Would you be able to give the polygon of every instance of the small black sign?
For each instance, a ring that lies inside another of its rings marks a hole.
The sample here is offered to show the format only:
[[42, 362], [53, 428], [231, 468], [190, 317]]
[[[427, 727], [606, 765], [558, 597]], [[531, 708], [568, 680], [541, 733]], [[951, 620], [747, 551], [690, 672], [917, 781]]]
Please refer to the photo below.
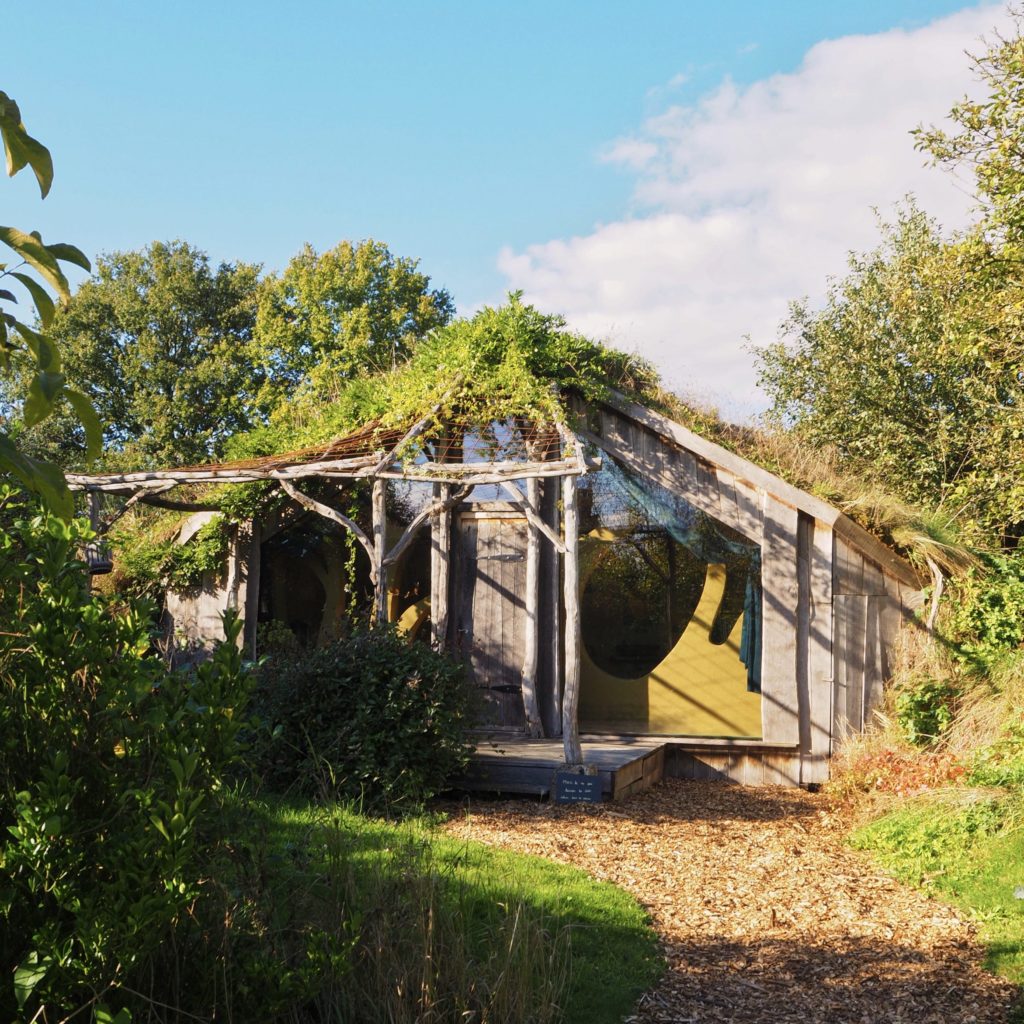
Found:
[[589, 775], [570, 772], [557, 772], [556, 777], [555, 803], [574, 803], [578, 802], [593, 803], [598, 803], [602, 801], [602, 784], [600, 775]]

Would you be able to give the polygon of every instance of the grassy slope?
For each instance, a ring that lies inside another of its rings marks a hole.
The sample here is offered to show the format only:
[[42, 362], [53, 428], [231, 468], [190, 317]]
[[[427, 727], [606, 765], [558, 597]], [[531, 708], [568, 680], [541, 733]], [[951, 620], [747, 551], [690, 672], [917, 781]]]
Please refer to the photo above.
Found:
[[[273, 841], [282, 849], [295, 849], [298, 844], [313, 852], [313, 866], [321, 868], [316, 851], [329, 858], [330, 845], [342, 834], [347, 864], [358, 880], [351, 890], [372, 901], [385, 877], [409, 872], [410, 860], [399, 851], [417, 850], [416, 869], [441, 878], [444, 891], [471, 938], [469, 944], [486, 945], [495, 934], [491, 923], [494, 913], [522, 903], [544, 924], [546, 935], [570, 938], [571, 960], [567, 991], [562, 998], [566, 1022], [581, 1024], [610, 1024], [621, 1021], [662, 970], [655, 936], [641, 907], [621, 889], [595, 880], [583, 872], [538, 858], [444, 838], [423, 822], [395, 824], [369, 819], [338, 807], [318, 807], [294, 801], [274, 801], [259, 805]], [[485, 959], [493, 952], [478, 947], [474, 954]], [[374, 907], [351, 908], [367, 917]]]
[[[861, 804], [862, 826], [851, 835], [852, 845], [870, 852], [900, 879], [926, 890], [964, 910], [978, 922], [980, 936], [988, 947], [988, 968], [1016, 983], [1024, 986], [1024, 898], [1024, 844], [1024, 652], [1008, 653], [988, 676], [980, 677], [958, 671], [937, 647], [920, 641], [902, 651], [885, 714], [876, 730], [856, 739], [842, 752], [831, 787], [836, 796], [863, 800], [863, 793], [874, 794]], [[934, 679], [953, 681], [962, 694], [952, 707], [953, 716], [937, 741], [920, 748], [908, 743], [908, 721]]]

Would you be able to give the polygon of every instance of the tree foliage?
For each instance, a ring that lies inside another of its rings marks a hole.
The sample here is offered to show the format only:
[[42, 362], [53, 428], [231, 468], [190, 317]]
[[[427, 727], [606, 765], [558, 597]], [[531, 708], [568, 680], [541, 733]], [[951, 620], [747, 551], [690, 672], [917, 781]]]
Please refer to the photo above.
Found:
[[[256, 312], [259, 267], [242, 263], [222, 263], [213, 267], [205, 254], [183, 242], [153, 243], [146, 250], [109, 253], [98, 258], [96, 273], [78, 289], [69, 305], [55, 315], [51, 330], [64, 355], [65, 364], [104, 419], [108, 459], [135, 467], [190, 464], [220, 455], [227, 436], [252, 426], [252, 406], [262, 377], [251, 345]], [[75, 423], [64, 418], [43, 425], [25, 439], [41, 452], [69, 466], [81, 461], [84, 441]]]
[[[92, 458], [100, 451], [100, 422], [86, 397], [67, 386], [59, 351], [46, 332], [54, 318], [55, 306], [49, 290], [55, 291], [61, 304], [70, 301], [70, 287], [60, 262], [68, 262], [89, 270], [90, 262], [78, 248], [67, 243], [44, 243], [39, 232], [27, 233], [11, 226], [0, 226], [0, 241], [18, 260], [14, 265], [0, 264], [0, 372], [10, 374], [12, 356], [21, 355], [28, 371], [25, 375], [25, 391], [21, 405], [24, 423], [28, 428], [47, 418], [62, 401], [69, 404], [83, 429], [86, 453]], [[28, 165], [35, 175], [42, 199], [48, 194], [53, 181], [53, 163], [48, 149], [27, 132], [17, 103], [0, 90], [0, 134], [5, 152], [7, 175], [12, 177]], [[71, 497], [59, 468], [19, 449], [9, 428], [0, 430], [0, 467], [46, 500], [53, 509], [69, 519], [72, 509]], [[18, 302], [18, 286], [36, 308], [40, 330], [27, 324], [9, 309]]]
[[991, 241], [998, 246], [1006, 244], [1019, 251], [1024, 242], [1024, 34], [1024, 8], [1010, 10], [1014, 32], [1008, 38], [997, 33], [985, 53], [970, 56], [972, 68], [987, 94], [981, 99], [964, 98], [953, 107], [949, 115], [954, 128], [920, 127], [914, 133], [917, 147], [931, 156], [936, 164], [951, 169], [965, 168], [974, 180], [983, 215], [982, 225]]
[[884, 225], [882, 243], [873, 253], [851, 257], [848, 276], [831, 285], [824, 306], [816, 311], [798, 303], [785, 327], [786, 340], [759, 352], [760, 382], [773, 401], [772, 413], [814, 446], [834, 446], [846, 464], [914, 503], [943, 508], [977, 536], [996, 539], [1018, 535], [1024, 523], [1024, 433], [1020, 288], [1015, 276], [992, 262], [990, 246], [976, 234], [946, 242], [935, 224], [911, 205], [892, 224]]
[[612, 386], [636, 392], [654, 387], [658, 378], [652, 367], [640, 358], [608, 348], [568, 329], [564, 318], [542, 313], [514, 294], [498, 308], [486, 307], [470, 318], [463, 318], [437, 329], [411, 349], [408, 359], [392, 370], [358, 373], [348, 380], [330, 403], [302, 398], [280, 407], [267, 426], [234, 440], [229, 450], [236, 457], [271, 454], [325, 441], [375, 422], [381, 429], [408, 426], [432, 410], [438, 418], [481, 426], [520, 417], [550, 422], [567, 418], [559, 387], [595, 398]]
[[259, 299], [257, 334], [266, 380], [259, 404], [267, 413], [291, 398], [302, 385], [321, 398], [332, 398], [357, 375], [394, 369], [430, 331], [447, 323], [455, 312], [452, 300], [446, 290], [430, 289], [430, 278], [418, 270], [418, 261], [394, 256], [383, 243], [370, 240], [355, 244], [345, 241], [321, 255], [308, 244], [292, 259], [282, 274], [267, 281]]

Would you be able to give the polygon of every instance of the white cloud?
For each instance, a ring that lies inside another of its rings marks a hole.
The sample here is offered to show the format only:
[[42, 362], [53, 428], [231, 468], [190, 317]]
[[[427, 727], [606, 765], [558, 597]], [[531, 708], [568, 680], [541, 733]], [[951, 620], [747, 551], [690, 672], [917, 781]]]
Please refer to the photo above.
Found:
[[633, 136], [614, 141], [601, 157], [637, 175], [632, 209], [627, 216], [580, 236], [501, 252], [498, 265], [509, 282], [542, 308], [564, 312], [574, 327], [651, 358], [674, 387], [720, 404], [727, 413], [740, 416], [763, 405], [744, 335], [761, 344], [773, 340], [790, 300], [807, 295], [820, 299], [828, 276], [843, 274], [847, 252], [870, 248], [878, 238], [873, 207], [884, 213], [909, 192], [948, 228], [964, 224], [973, 200], [948, 173], [925, 166], [908, 133], [915, 125], [940, 121], [955, 101], [975, 87], [963, 50], [980, 50], [979, 38], [1007, 19], [1001, 6], [965, 10], [917, 29], [839, 38], [814, 45], [795, 72], [776, 75], [742, 88], [727, 79], [693, 106], [674, 106], [647, 120]]

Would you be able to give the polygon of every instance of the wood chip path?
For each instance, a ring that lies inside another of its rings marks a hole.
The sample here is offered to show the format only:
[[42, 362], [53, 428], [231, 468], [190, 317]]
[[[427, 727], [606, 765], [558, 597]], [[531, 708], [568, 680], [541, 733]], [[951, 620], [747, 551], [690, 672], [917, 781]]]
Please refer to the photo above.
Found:
[[940, 1024], [1006, 1022], [1016, 989], [981, 969], [982, 952], [972, 925], [956, 911], [894, 881], [844, 844], [845, 825], [823, 797], [792, 789], [752, 789], [722, 784], [667, 780], [647, 793], [617, 804], [561, 806], [525, 801], [475, 801], [445, 826], [453, 834], [575, 865], [632, 893], [649, 910], [670, 968], [660, 983], [641, 998], [631, 1022], [755, 1022], [853, 1024]]

